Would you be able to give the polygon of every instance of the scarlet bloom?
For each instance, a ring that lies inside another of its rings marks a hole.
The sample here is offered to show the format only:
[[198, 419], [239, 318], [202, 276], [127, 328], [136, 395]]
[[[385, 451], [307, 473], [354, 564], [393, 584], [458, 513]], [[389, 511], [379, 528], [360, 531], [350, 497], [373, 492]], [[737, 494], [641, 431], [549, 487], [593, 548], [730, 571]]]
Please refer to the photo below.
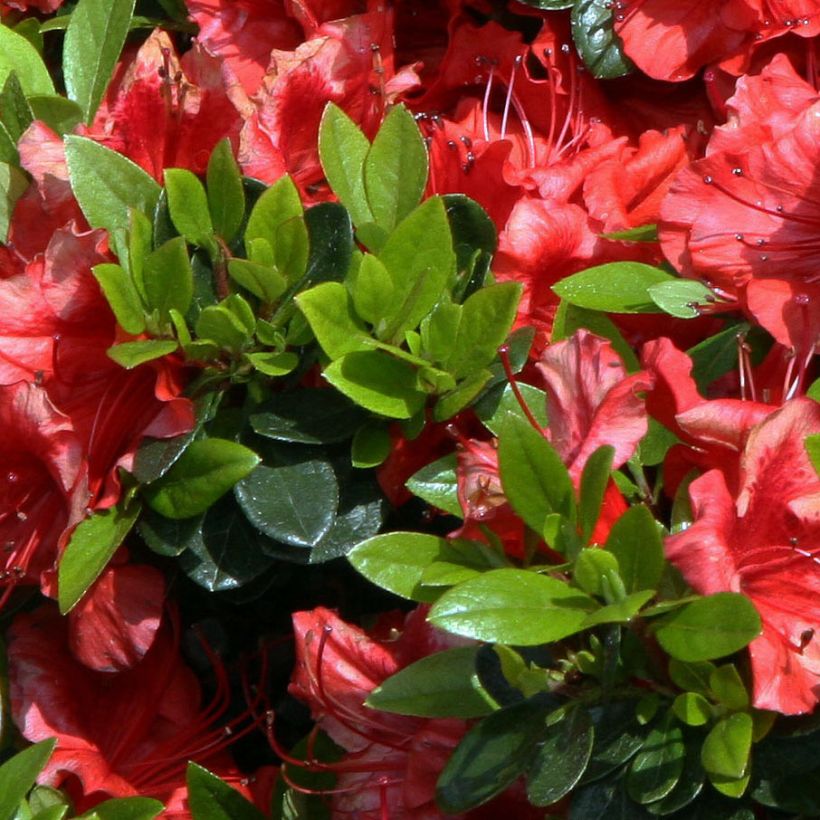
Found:
[[712, 469], [689, 485], [695, 522], [687, 529], [665, 540], [667, 558], [680, 569], [688, 583], [701, 595], [725, 591], [741, 592], [751, 599], [761, 616], [764, 632], [750, 644], [754, 707], [795, 715], [812, 711], [820, 698], [820, 642], [816, 633], [820, 619], [820, 484], [803, 444], [805, 437], [820, 432], [820, 404], [804, 397], [791, 401], [751, 429], [741, 456], [739, 488], [732, 492], [721, 469]]
[[[110, 797], [147, 796], [166, 803], [166, 817], [189, 818], [185, 772], [188, 760], [195, 759], [232, 783], [238, 790], [249, 796], [248, 788], [225, 751], [230, 735], [215, 725], [230, 700], [223, 669], [218, 667], [218, 691], [213, 702], [203, 708], [197, 679], [180, 658], [174, 631], [167, 621], [159, 631], [153, 645], [141, 661], [128, 670], [116, 673], [93, 671], [74, 658], [69, 649], [69, 625], [50, 603], [33, 612], [18, 616], [8, 631], [10, 691], [13, 718], [24, 737], [33, 742], [56, 736], [58, 745], [38, 781], [67, 790], [79, 811], [86, 811]], [[241, 726], [235, 722], [230, 727], [237, 731]]]

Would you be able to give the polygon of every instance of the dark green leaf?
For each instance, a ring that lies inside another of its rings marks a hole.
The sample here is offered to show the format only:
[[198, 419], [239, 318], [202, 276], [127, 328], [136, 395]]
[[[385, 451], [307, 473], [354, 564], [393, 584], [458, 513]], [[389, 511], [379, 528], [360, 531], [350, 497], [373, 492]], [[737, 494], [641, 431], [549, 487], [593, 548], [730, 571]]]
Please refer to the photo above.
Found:
[[288, 463], [281, 463], [274, 466], [260, 465], [236, 485], [235, 494], [239, 504], [252, 524], [271, 538], [298, 547], [309, 547], [318, 543], [330, 530], [338, 507], [339, 489], [333, 469], [326, 460], [313, 459]]
[[34, 784], [36, 778], [48, 761], [55, 747], [56, 740], [48, 739], [26, 748], [4, 763], [0, 768], [0, 820], [11, 820], [17, 810], [18, 806]]
[[699, 343], [687, 351], [693, 363], [692, 375], [696, 382], [702, 394], [713, 381], [737, 366], [738, 354], [738, 338], [750, 330], [750, 325], [746, 323], [733, 324], [716, 334]]
[[654, 802], [667, 796], [675, 787], [683, 773], [685, 757], [685, 748], [681, 727], [671, 713], [667, 713], [656, 728], [650, 732], [641, 750], [631, 763], [626, 781], [626, 787], [629, 794], [636, 801], [643, 804]]
[[638, 462], [645, 466], [654, 466], [662, 464], [670, 447], [679, 442], [675, 434], [651, 416], [648, 420], [648, 432], [641, 441], [636, 456]]
[[192, 517], [201, 513], [256, 467], [260, 460], [254, 452], [237, 443], [217, 438], [193, 441], [163, 477], [142, 489], [149, 506], [168, 518], [179, 519]]
[[474, 200], [463, 194], [448, 194], [443, 197], [452, 235], [453, 245], [457, 259], [457, 269], [460, 273], [468, 270], [474, 259], [476, 251], [483, 251], [492, 256], [497, 248], [497, 234], [495, 226], [485, 210]]
[[402, 104], [392, 106], [382, 124], [364, 160], [364, 181], [367, 201], [375, 223], [389, 232], [410, 213], [419, 202], [426, 186], [428, 171], [427, 149], [414, 118]]
[[632, 758], [643, 745], [648, 729], [640, 725], [636, 718], [636, 699], [607, 702], [590, 710], [595, 730], [594, 743], [589, 763], [583, 776], [581, 782], [590, 782], [603, 777]]
[[665, 312], [673, 316], [686, 319], [699, 317], [698, 305], [707, 304], [715, 299], [714, 293], [698, 280], [679, 279], [649, 287], [648, 292], [655, 304]]
[[388, 457], [392, 449], [392, 441], [389, 431], [383, 422], [375, 420], [359, 426], [351, 442], [351, 462], [353, 466], [363, 469], [380, 466]]
[[760, 617], [749, 599], [740, 594], [726, 592], [700, 598], [663, 617], [656, 629], [656, 636], [663, 649], [674, 658], [685, 661], [703, 661], [731, 654], [743, 648], [761, 632]]
[[494, 713], [480, 722], [467, 733], [451, 757], [438, 780], [436, 798], [440, 808], [447, 813], [460, 813], [485, 803], [516, 780], [531, 761], [534, 748], [545, 729], [546, 710], [539, 702], [530, 700], [514, 705]]
[[463, 513], [457, 496], [456, 457], [452, 454], [437, 460], [427, 465], [417, 472], [407, 481], [405, 486], [413, 493], [435, 507], [458, 517], [462, 517]]
[[604, 496], [610, 478], [615, 450], [611, 445], [605, 445], [598, 448], [589, 458], [583, 468], [579, 492], [579, 522], [581, 526], [584, 541], [588, 543], [599, 517]]
[[93, 228], [104, 228], [110, 232], [127, 230], [130, 222], [129, 209], [133, 208], [147, 215], [153, 214], [161, 190], [159, 185], [141, 168], [123, 156], [88, 138], [69, 134], [65, 140], [66, 159], [73, 191], [88, 222]]
[[608, 780], [594, 783], [573, 793], [569, 816], [569, 820], [646, 820], [650, 817], [644, 809], [629, 797], [623, 787], [623, 782]]
[[434, 605], [428, 619], [437, 626], [450, 632], [479, 640], [525, 646], [554, 642], [579, 631], [585, 618], [596, 606], [594, 600], [561, 580], [521, 570], [505, 568], [491, 571], [469, 580], [447, 591]]
[[613, 525], [604, 548], [618, 559], [621, 577], [628, 592], [635, 592], [639, 590], [655, 589], [660, 581], [664, 566], [663, 544], [660, 529], [649, 509], [641, 505], [636, 505], [628, 509]]
[[563, 719], [547, 728], [541, 745], [527, 775], [527, 797], [534, 806], [548, 806], [558, 801], [574, 789], [586, 769], [592, 751], [594, 738], [594, 726], [589, 713], [584, 707], [579, 706], [569, 710]]
[[623, 51], [621, 43], [614, 30], [614, 16], [613, 5], [606, 0], [576, 0], [571, 13], [572, 34], [576, 47], [585, 64], [594, 77], [610, 79], [622, 76], [630, 72], [635, 67]]
[[192, 546], [201, 546], [202, 540], [202, 517], [196, 517], [178, 520], [168, 519], [147, 508], [140, 518], [137, 528], [140, 535], [151, 550], [160, 555], [167, 557], [176, 557]]
[[684, 732], [684, 738], [686, 742], [685, 752], [684, 769], [680, 779], [673, 790], [662, 799], [647, 805], [647, 809], [653, 816], [668, 816], [691, 804], [700, 794], [704, 786], [705, 776], [700, 760], [700, 748], [699, 737], [688, 737]]
[[265, 820], [265, 816], [238, 792], [215, 775], [195, 763], [190, 762], [187, 769], [188, 801], [193, 820]]
[[160, 358], [176, 351], [178, 347], [178, 342], [170, 340], [161, 340], [149, 339], [123, 343], [112, 346], [107, 351], [108, 356], [119, 365], [127, 369], [132, 369], [147, 362]]
[[572, 575], [574, 583], [589, 594], [601, 596], [603, 591], [602, 583], [604, 578], [618, 573], [618, 561], [611, 553], [595, 548], [581, 550], [576, 559]]
[[481, 686], [475, 673], [477, 647], [460, 647], [432, 654], [413, 663], [388, 678], [369, 695], [365, 705], [372, 708], [404, 715], [435, 718], [476, 718], [491, 714], [497, 706]]
[[324, 376], [332, 385], [359, 405], [375, 413], [392, 418], [404, 419], [413, 417], [425, 405], [426, 395], [416, 388], [416, 372], [412, 366], [381, 351], [351, 352], [332, 362], [324, 372]]
[[64, 42], [63, 59], [63, 73], [69, 98], [80, 105], [86, 124], [91, 122], [102, 99], [122, 50], [134, 10], [135, 0], [80, 0], [71, 15]]
[[655, 590], [642, 590], [631, 594], [622, 599], [605, 606], [588, 616], [584, 622], [584, 628], [612, 623], [626, 623], [632, 620], [645, 605], [655, 594]]
[[373, 215], [370, 209], [364, 187], [364, 164], [370, 147], [370, 143], [353, 120], [333, 103], [328, 103], [323, 113], [319, 131], [319, 154], [323, 170], [330, 185], [342, 204], [346, 207], [357, 226], [364, 225], [373, 221]]
[[502, 485], [507, 496], [514, 509], [535, 532], [542, 533], [548, 516], [557, 513], [570, 518], [574, 515], [575, 499], [573, 486], [566, 468], [552, 445], [524, 419], [511, 415], [504, 425], [499, 444], [499, 467]]
[[571, 304], [587, 309], [619, 313], [655, 313], [660, 311], [649, 295], [649, 288], [659, 283], [673, 281], [673, 277], [661, 269], [637, 262], [615, 262], [591, 268], [563, 279], [553, 287], [554, 292]]
[[164, 171], [165, 186], [167, 193], [170, 218], [178, 231], [190, 244], [213, 250], [214, 246], [213, 229], [206, 190], [199, 178], [186, 169], [170, 168]]
[[226, 138], [217, 143], [213, 150], [207, 167], [207, 196], [210, 215], [214, 230], [226, 243], [230, 243], [236, 235], [243, 221], [245, 213], [245, 197], [240, 170], [234, 157], [230, 141]]
[[22, 89], [26, 96], [39, 95], [50, 95], [55, 93], [54, 86], [47, 68], [40, 55], [32, 44], [23, 36], [14, 31], [6, 25], [0, 25], [0, 84], [4, 84], [6, 79], [11, 72], [16, 73]]
[[[459, 382], [455, 389], [449, 390], [440, 397], [433, 410], [433, 421], [438, 422], [445, 421], [468, 407], [480, 394], [492, 377], [492, 372], [485, 368], [476, 371]], [[443, 388], [439, 386], [439, 392]]]
[[350, 216], [345, 208], [337, 203], [321, 203], [308, 209], [304, 215], [309, 237], [309, 253], [304, 283], [316, 284], [326, 281], [341, 281], [349, 269], [354, 246], [353, 232]]
[[61, 612], [64, 614], [77, 604], [90, 586], [101, 573], [134, 524], [140, 511], [140, 503], [132, 503], [124, 508], [116, 506], [94, 514], [80, 523], [76, 528], [60, 560], [58, 574], [58, 598]]
[[[514, 390], [510, 384], [502, 384], [495, 387], [478, 401], [474, 407], [476, 414], [485, 426], [496, 436], [500, 435], [507, 418], [511, 415], [525, 418], [524, 414]], [[518, 388], [527, 406], [540, 426], [546, 429], [548, 422], [546, 412], [546, 395], [544, 391], [525, 383], [519, 383]]]

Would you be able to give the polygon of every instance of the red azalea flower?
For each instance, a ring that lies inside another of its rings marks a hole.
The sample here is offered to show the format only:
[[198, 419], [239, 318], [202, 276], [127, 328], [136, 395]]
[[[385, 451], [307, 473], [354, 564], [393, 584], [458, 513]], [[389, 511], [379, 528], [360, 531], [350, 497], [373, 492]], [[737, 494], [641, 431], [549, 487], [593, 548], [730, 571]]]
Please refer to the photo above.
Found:
[[728, 590], [742, 592], [752, 600], [761, 615], [764, 632], [749, 645], [754, 683], [753, 702], [756, 707], [793, 715], [812, 711], [820, 698], [820, 645], [816, 631], [820, 616], [820, 483], [803, 445], [804, 437], [820, 432], [820, 404], [803, 397], [788, 403], [750, 430], [741, 458], [738, 491], [732, 493], [721, 470], [712, 470], [689, 485], [695, 521], [689, 528], [665, 540], [667, 556], [682, 572], [688, 583], [702, 595]]
[[[425, 622], [427, 607], [419, 607], [408, 615], [402, 630], [390, 630], [389, 636], [377, 637], [339, 619], [334, 613], [321, 607], [309, 612], [297, 612], [293, 617], [296, 642], [297, 664], [289, 691], [309, 704], [318, 724], [346, 753], [340, 761], [330, 764], [289, 759], [286, 752], [280, 750], [290, 765], [305, 765], [316, 770], [334, 771], [339, 779], [332, 793], [333, 817], [354, 816], [360, 820], [380, 820], [387, 815], [393, 820], [433, 820], [442, 816], [435, 803], [435, 783], [445, 764], [468, 727], [463, 720], [415, 718], [380, 712], [363, 705], [368, 696], [384, 680], [408, 664], [433, 653], [465, 642], [438, 630]], [[531, 818], [531, 809], [523, 798], [516, 800], [514, 789], [505, 793], [517, 818]]]
[[203, 709], [197, 679], [179, 657], [174, 631], [167, 622], [159, 631], [151, 648], [133, 668], [117, 673], [93, 671], [76, 660], [69, 650], [68, 623], [50, 603], [34, 612], [18, 616], [7, 633], [11, 708], [15, 723], [25, 738], [34, 742], [56, 736], [58, 743], [38, 782], [66, 789], [79, 811], [88, 810], [109, 797], [146, 796], [166, 802], [166, 817], [190, 818], [186, 800], [185, 771], [188, 760], [195, 758], [250, 796], [225, 749], [240, 732], [241, 720], [230, 723], [234, 736], [214, 724], [226, 710], [229, 696], [223, 668], [217, 666], [218, 689], [213, 701]]

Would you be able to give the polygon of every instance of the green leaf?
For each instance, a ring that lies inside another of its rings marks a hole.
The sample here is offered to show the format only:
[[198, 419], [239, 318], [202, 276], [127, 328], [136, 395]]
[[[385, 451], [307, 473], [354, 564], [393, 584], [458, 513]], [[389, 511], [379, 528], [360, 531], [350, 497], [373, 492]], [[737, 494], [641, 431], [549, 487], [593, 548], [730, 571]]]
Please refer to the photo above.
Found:
[[203, 512], [257, 466], [260, 460], [256, 453], [237, 443], [217, 438], [211, 438], [193, 442], [162, 478], [143, 488], [143, 494], [150, 507], [168, 518], [181, 519], [195, 516]]
[[371, 254], [363, 254], [360, 263], [347, 282], [357, 314], [379, 330], [379, 323], [393, 295], [394, 288], [392, 279], [386, 268], [378, 258]]
[[456, 456], [452, 454], [430, 463], [414, 474], [405, 484], [407, 489], [433, 506], [455, 516], [462, 517], [463, 513], [457, 495]]
[[710, 694], [710, 686], [709, 682], [711, 674], [717, 668], [710, 662], [686, 663], [675, 659], [671, 659], [668, 666], [669, 677], [680, 689], [692, 691], [703, 695]]
[[130, 342], [114, 345], [107, 350], [107, 355], [118, 364], [127, 369], [132, 369], [142, 364], [165, 356], [177, 350], [179, 344], [175, 341], [155, 340], [151, 339]]
[[236, 485], [235, 494], [238, 502], [252, 524], [266, 535], [290, 545], [302, 547], [314, 546], [327, 534], [333, 524], [339, 501], [339, 489], [333, 469], [327, 461], [313, 459], [271, 466], [260, 465]]
[[79, 602], [87, 590], [104, 569], [135, 523], [141, 508], [140, 503], [132, 503], [124, 507], [116, 506], [92, 515], [77, 526], [60, 560], [58, 572], [58, 597], [61, 613], [65, 614]]
[[295, 300], [300, 309], [307, 319], [319, 343], [327, 355], [332, 359], [337, 359], [348, 353], [362, 350], [369, 340], [369, 336], [357, 320], [352, 308], [350, 296], [344, 286], [337, 282], [325, 282], [297, 296]]
[[613, 525], [604, 548], [618, 559], [621, 577], [628, 592], [656, 588], [661, 579], [665, 562], [660, 528], [649, 509], [641, 504], [629, 508]]
[[524, 419], [510, 416], [504, 426], [499, 442], [499, 467], [502, 486], [513, 508], [536, 533], [542, 533], [548, 517], [557, 513], [569, 518], [574, 515], [575, 499], [573, 486], [566, 468], [551, 444]]
[[710, 820], [715, 817], [727, 817], [722, 811], [711, 812], [705, 800], [699, 800], [695, 807], [695, 817], [691, 814], [681, 814], [680, 810], [689, 805], [701, 794], [705, 781], [705, 773], [700, 761], [700, 746], [696, 739], [684, 731], [684, 738], [686, 742], [684, 769], [680, 779], [673, 790], [663, 798], [646, 806], [646, 810], [651, 814], [657, 816], [666, 816], [676, 814], [689, 820]]
[[26, 96], [39, 95], [50, 95], [56, 92], [48, 70], [40, 55], [31, 43], [24, 37], [5, 25], [0, 24], [0, 84], [4, 84], [9, 74], [14, 71]]
[[143, 263], [142, 279], [148, 305], [151, 310], [157, 310], [160, 316], [167, 321], [169, 311], [173, 309], [184, 315], [187, 312], [193, 298], [193, 273], [185, 240], [182, 236], [173, 238], [145, 256]]
[[184, 238], [191, 244], [211, 250], [215, 248], [213, 227], [211, 219], [207, 194], [202, 182], [190, 171], [179, 168], [170, 168], [164, 170], [164, 178], [170, 216], [175, 227]]
[[656, 313], [660, 311], [649, 295], [649, 288], [655, 284], [676, 280], [662, 269], [636, 262], [614, 262], [587, 269], [562, 280], [553, 287], [553, 291], [569, 303], [587, 309], [619, 313]]
[[379, 350], [358, 352], [351, 352], [332, 362], [324, 372], [324, 377], [342, 393], [367, 410], [392, 418], [404, 419], [413, 417], [425, 404], [426, 396], [416, 388], [416, 372], [412, 366]]
[[[512, 386], [507, 383], [499, 385], [478, 401], [474, 408], [477, 416], [482, 422], [494, 435], [499, 436], [508, 417], [512, 415], [524, 419], [524, 414]], [[525, 403], [540, 426], [546, 429], [548, 425], [548, 421], [546, 413], [546, 395], [544, 391], [522, 382], [517, 385]]]
[[243, 350], [250, 342], [255, 329], [247, 326], [242, 317], [230, 308], [230, 304], [226, 304], [227, 299], [218, 305], [206, 306], [200, 313], [195, 326], [196, 333], [200, 340], [206, 340], [214, 342], [220, 347], [235, 352]]
[[364, 182], [368, 205], [377, 225], [390, 231], [410, 213], [420, 201], [426, 185], [428, 172], [428, 162], [427, 149], [413, 116], [403, 105], [399, 104], [392, 107], [383, 122], [366, 156], [364, 164]]
[[678, 782], [683, 772], [685, 759], [685, 747], [681, 728], [671, 713], [667, 713], [656, 728], [650, 732], [642, 749], [631, 763], [626, 780], [628, 794], [639, 803], [646, 804], [662, 799], [671, 792]]
[[393, 280], [393, 299], [383, 315], [386, 329], [382, 338], [402, 340], [406, 331], [417, 327], [422, 318], [432, 309], [454, 275], [456, 262], [449, 225], [443, 200], [435, 196], [428, 199], [403, 220], [390, 235], [379, 256]]
[[420, 584], [424, 570], [433, 563], [451, 557], [458, 561], [458, 554], [446, 539], [428, 534], [408, 532], [396, 532], [374, 536], [360, 543], [348, 553], [347, 558], [359, 573], [375, 584], [395, 594], [412, 600], [433, 601], [439, 594], [435, 591], [421, 588]]
[[0, 243], [4, 243], [7, 239], [9, 227], [14, 208], [18, 200], [28, 188], [28, 180], [26, 176], [18, 167], [0, 161]]
[[579, 523], [582, 529], [582, 535], [585, 542], [589, 541], [599, 517], [604, 496], [610, 477], [615, 451], [614, 447], [610, 445], [603, 445], [592, 453], [583, 468], [579, 490]]
[[804, 440], [804, 444], [810, 460], [816, 472], [820, 475], [820, 434], [815, 434], [806, 437]]
[[608, 4], [608, 0], [576, 0], [571, 13], [572, 34], [576, 47], [586, 66], [595, 78], [604, 78], [609, 79], [622, 76], [633, 70], [634, 66], [628, 57], [624, 54], [620, 40], [614, 30], [614, 17], [613, 6]]
[[[454, 416], [469, 406], [485, 388], [488, 383], [492, 378], [492, 372], [488, 369], [482, 369], [474, 372], [469, 376], [461, 380], [455, 388], [444, 393], [436, 404], [433, 410], [433, 421], [442, 422]], [[438, 393], [445, 388], [439, 387]]]
[[596, 548], [582, 549], [576, 559], [572, 575], [575, 584], [589, 594], [601, 596], [602, 592], [602, 579], [612, 573], [618, 574], [618, 561], [612, 554]]
[[245, 214], [245, 197], [240, 169], [234, 157], [230, 141], [225, 137], [214, 147], [209, 160], [206, 177], [207, 185], [207, 197], [210, 216], [214, 230], [226, 243], [230, 243], [238, 232]]
[[33, 816], [33, 820], [62, 820], [68, 814], [70, 806], [66, 804], [54, 804], [36, 812]]
[[353, 231], [350, 216], [345, 208], [338, 203], [321, 203], [308, 209], [304, 215], [309, 237], [309, 252], [307, 266], [302, 282], [298, 286], [326, 281], [342, 281], [350, 266], [354, 245]]
[[713, 670], [710, 675], [709, 686], [716, 700], [727, 708], [740, 711], [749, 708], [749, 695], [737, 669], [733, 664], [725, 664]]
[[589, 712], [580, 705], [568, 711], [561, 721], [549, 725], [543, 737], [543, 742], [527, 774], [527, 797], [534, 806], [548, 806], [558, 801], [573, 790], [583, 775], [590, 758], [594, 741], [594, 726]]
[[468, 272], [474, 263], [477, 251], [482, 251], [491, 257], [496, 251], [498, 242], [496, 228], [486, 211], [474, 200], [463, 194], [445, 194], [444, 200], [451, 231], [454, 249], [457, 257], [457, 270], [461, 273]]
[[34, 784], [37, 777], [50, 758], [56, 743], [56, 739], [48, 739], [31, 746], [20, 752], [0, 766], [0, 820], [10, 820], [15, 814], [19, 805]]
[[450, 589], [434, 605], [427, 619], [437, 626], [450, 632], [479, 640], [523, 646], [530, 646], [557, 641], [581, 630], [582, 624], [588, 613], [596, 608], [595, 601], [580, 591], [557, 579], [521, 570], [504, 568], [490, 571]]
[[738, 338], [749, 331], [750, 325], [746, 323], [737, 323], [730, 325], [716, 334], [702, 341], [687, 351], [693, 363], [692, 375], [696, 382], [700, 392], [705, 393], [709, 385], [718, 378], [736, 367], [738, 354]]
[[7, 76], [0, 92], [0, 115], [2, 115], [2, 124], [10, 139], [15, 145], [34, 118], [33, 114], [16, 72], [12, 71]]
[[147, 215], [152, 215], [160, 194], [160, 187], [145, 171], [125, 157], [88, 138], [69, 134], [65, 139], [65, 152], [72, 189], [89, 224], [94, 228], [104, 228], [110, 232], [128, 230], [130, 221], [129, 209], [133, 208]]
[[587, 617], [583, 623], [584, 628], [610, 623], [627, 623], [634, 618], [643, 607], [655, 594], [655, 590], [642, 590], [631, 594], [620, 600], [601, 608]]
[[715, 785], [744, 778], [747, 773], [752, 743], [753, 721], [748, 713], [742, 712], [729, 715], [714, 726], [704, 741], [701, 753], [701, 762], [710, 779]]
[[672, 705], [672, 709], [679, 720], [688, 725], [695, 727], [704, 725], [712, 719], [713, 713], [712, 706], [706, 698], [695, 692], [686, 692], [677, 696]]
[[544, 731], [547, 709], [534, 699], [497, 711], [474, 726], [464, 737], [450, 758], [438, 781], [435, 801], [444, 812], [454, 814], [467, 811], [486, 802], [512, 784], [530, 763], [535, 746]]
[[78, 104], [59, 95], [36, 95], [28, 98], [28, 103], [35, 118], [43, 121], [58, 134], [62, 135], [70, 133], [83, 121], [83, 112]]
[[675, 659], [692, 662], [708, 660], [731, 654], [743, 648], [761, 632], [760, 617], [750, 600], [741, 594], [726, 592], [697, 599], [663, 617], [656, 629], [656, 636], [663, 649]]
[[143, 797], [126, 797], [128, 798], [109, 799], [95, 806], [93, 812], [102, 820], [151, 820], [159, 815], [165, 808], [159, 800]]
[[135, 0], [80, 0], [71, 15], [64, 42], [63, 59], [63, 73], [69, 98], [80, 105], [86, 123], [91, 123], [105, 92], [124, 44], [134, 10]]
[[384, 462], [390, 454], [392, 449], [392, 441], [389, 432], [384, 423], [377, 421], [373, 421], [358, 428], [351, 443], [351, 462], [354, 467], [365, 469], [378, 466]]
[[649, 286], [648, 292], [653, 302], [665, 312], [675, 317], [686, 319], [699, 317], [700, 313], [697, 306], [716, 300], [713, 292], [701, 282], [696, 280], [680, 279]]
[[599, 234], [603, 238], [618, 241], [645, 242], [658, 242], [658, 230], [656, 224], [649, 224], [637, 227], [609, 233]]
[[643, 745], [648, 730], [641, 726], [636, 719], [636, 700], [609, 701], [590, 709], [595, 731], [593, 747], [589, 763], [580, 782], [589, 782], [605, 776], [632, 758]]
[[265, 820], [265, 815], [233, 788], [203, 767], [192, 762], [188, 764], [186, 779], [188, 788], [188, 801], [193, 820]]
[[299, 364], [299, 358], [297, 354], [292, 352], [260, 352], [258, 353], [247, 353], [244, 358], [259, 372], [272, 377], [280, 377], [292, 372]]
[[359, 226], [373, 222], [373, 215], [370, 209], [364, 187], [364, 167], [370, 144], [355, 122], [348, 117], [339, 107], [332, 103], [328, 103], [324, 110], [319, 129], [319, 154], [324, 173], [332, 189], [349, 212], [355, 225]]
[[475, 672], [477, 647], [460, 647], [432, 654], [413, 663], [388, 678], [369, 695], [364, 704], [372, 708], [404, 715], [434, 718], [460, 718], [465, 719], [481, 717], [492, 713], [497, 706], [480, 684]]
[[230, 259], [228, 263], [228, 273], [236, 282], [265, 303], [270, 304], [276, 301], [287, 288], [287, 281], [275, 268], [259, 264], [242, 259]]
[[452, 344], [451, 353], [441, 365], [458, 379], [486, 366], [495, 356], [499, 346], [504, 342], [514, 321], [522, 287], [518, 283], [502, 283], [480, 289], [464, 302], [456, 336]]

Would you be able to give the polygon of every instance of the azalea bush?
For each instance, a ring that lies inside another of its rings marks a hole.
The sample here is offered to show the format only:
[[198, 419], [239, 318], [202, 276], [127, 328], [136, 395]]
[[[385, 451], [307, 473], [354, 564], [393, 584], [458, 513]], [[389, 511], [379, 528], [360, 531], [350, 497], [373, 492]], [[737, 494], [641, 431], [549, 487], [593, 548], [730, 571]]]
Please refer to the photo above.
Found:
[[395, 0], [0, 0], [0, 668], [0, 820], [146, 820], [158, 816], [214, 820], [508, 818], [776, 818], [820, 816], [820, 275], [820, 134], [819, 3], [814, 0]]

